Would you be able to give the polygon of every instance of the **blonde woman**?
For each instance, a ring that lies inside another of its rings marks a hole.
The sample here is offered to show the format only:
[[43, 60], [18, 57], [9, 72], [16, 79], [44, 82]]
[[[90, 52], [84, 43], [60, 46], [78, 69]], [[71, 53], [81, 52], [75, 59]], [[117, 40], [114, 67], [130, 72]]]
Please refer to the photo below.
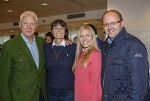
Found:
[[81, 27], [79, 31], [77, 44], [76, 53], [75, 61], [73, 66], [73, 70], [75, 73], [75, 101], [101, 101], [102, 95], [101, 82], [100, 77], [101, 79], [101, 69], [102, 65], [101, 60], [101, 52], [98, 47], [96, 40], [96, 38], [95, 34], [93, 30], [90, 26], [86, 25], [82, 27]]

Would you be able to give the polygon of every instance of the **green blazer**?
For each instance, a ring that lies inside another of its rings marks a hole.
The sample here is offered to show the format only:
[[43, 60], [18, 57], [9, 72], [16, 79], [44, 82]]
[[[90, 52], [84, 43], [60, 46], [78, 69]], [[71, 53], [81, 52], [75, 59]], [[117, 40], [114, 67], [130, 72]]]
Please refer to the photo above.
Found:
[[47, 101], [46, 88], [46, 81], [45, 62], [43, 49], [44, 39], [37, 36], [35, 38], [38, 48], [39, 54], [39, 69], [37, 69], [36, 65], [28, 48], [21, 35], [19, 35], [14, 38], [8, 41], [3, 44], [0, 59], [0, 101], [39, 101], [39, 89], [40, 87], [46, 100]]

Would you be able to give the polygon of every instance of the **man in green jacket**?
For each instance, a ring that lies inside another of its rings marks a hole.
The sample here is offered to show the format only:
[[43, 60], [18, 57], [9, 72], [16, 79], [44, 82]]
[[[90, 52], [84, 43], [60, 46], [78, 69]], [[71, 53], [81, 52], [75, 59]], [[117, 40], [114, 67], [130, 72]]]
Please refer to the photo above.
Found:
[[14, 38], [8, 41], [3, 44], [0, 59], [0, 101], [47, 101], [46, 90], [46, 77], [45, 68], [44, 64], [45, 64], [43, 49], [44, 39], [34, 35], [35, 32], [38, 26], [38, 20], [37, 16], [34, 12], [30, 11], [26, 11], [21, 14], [20, 19], [19, 26], [21, 30], [21, 34], [20, 34]]

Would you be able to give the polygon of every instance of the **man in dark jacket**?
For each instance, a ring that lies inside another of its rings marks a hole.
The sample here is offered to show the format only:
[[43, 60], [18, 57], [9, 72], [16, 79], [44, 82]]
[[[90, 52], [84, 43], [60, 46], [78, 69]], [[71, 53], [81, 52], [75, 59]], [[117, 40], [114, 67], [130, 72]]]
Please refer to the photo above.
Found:
[[102, 77], [103, 85], [102, 83], [103, 89], [103, 101], [144, 101], [144, 100], [148, 93], [149, 80], [147, 51], [143, 43], [137, 38], [128, 33], [127, 32], [124, 26], [123, 19], [121, 15], [118, 11], [114, 10], [109, 10], [111, 11], [106, 11], [102, 17], [102, 21], [104, 30], [108, 35], [109, 39], [113, 40], [112, 41], [110, 45], [105, 47], [105, 45], [103, 46], [105, 50], [102, 50], [103, 57], [103, 70]]

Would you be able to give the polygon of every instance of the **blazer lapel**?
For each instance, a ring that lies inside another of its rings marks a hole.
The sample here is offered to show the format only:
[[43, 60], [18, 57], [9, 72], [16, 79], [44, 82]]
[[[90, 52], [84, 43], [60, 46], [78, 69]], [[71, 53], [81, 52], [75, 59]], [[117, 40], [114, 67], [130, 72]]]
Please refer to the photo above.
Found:
[[38, 48], [39, 56], [39, 70], [41, 70], [43, 66], [42, 67], [43, 64], [42, 63], [43, 59], [42, 61], [43, 57], [43, 44], [40, 39], [36, 36], [35, 37], [36, 43]]
[[30, 51], [28, 47], [25, 42], [21, 36], [20, 34], [18, 37], [18, 40], [17, 40], [19, 44], [20, 45], [18, 45], [23, 52], [32, 60], [34, 64], [35, 64], [34, 60]]

